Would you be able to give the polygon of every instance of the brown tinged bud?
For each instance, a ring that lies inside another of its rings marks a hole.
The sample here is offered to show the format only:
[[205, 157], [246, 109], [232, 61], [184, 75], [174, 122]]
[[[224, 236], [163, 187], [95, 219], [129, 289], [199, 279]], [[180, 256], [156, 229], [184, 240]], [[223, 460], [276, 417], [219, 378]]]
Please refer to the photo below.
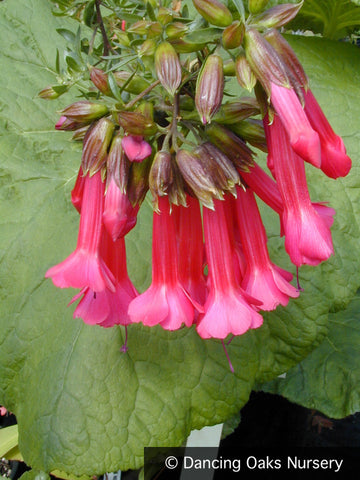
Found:
[[158, 46], [155, 53], [155, 67], [158, 79], [169, 94], [173, 96], [180, 85], [182, 75], [179, 57], [174, 48], [170, 43], [165, 41]]
[[[60, 92], [55, 90], [53, 86], [47, 86], [38, 93], [38, 96], [43, 99], [48, 100], [52, 100], [58, 98], [61, 94]], [[64, 86], [65, 90], [63, 91], [66, 91], [67, 87]]]
[[60, 112], [61, 114], [71, 120], [81, 123], [88, 123], [101, 117], [108, 113], [108, 109], [106, 105], [93, 103], [89, 101], [79, 101], [70, 105]]
[[250, 92], [252, 91], [257, 81], [257, 80], [248, 62], [244, 56], [240, 55], [236, 60], [235, 65], [236, 71], [236, 75], [238, 82], [240, 86], [246, 89]]
[[146, 136], [155, 134], [157, 130], [157, 125], [141, 113], [135, 112], [121, 111], [118, 115], [119, 123], [124, 129], [128, 133], [133, 135], [137, 135]]
[[223, 31], [222, 38], [222, 43], [225, 49], [233, 49], [239, 47], [242, 43], [245, 31], [245, 27], [243, 23], [238, 20], [236, 20]]
[[190, 42], [181, 38], [177, 38], [175, 39], [171, 39], [171, 44], [174, 48], [176, 52], [181, 53], [189, 53], [196, 52], [205, 48], [206, 47], [206, 43], [198, 43]]
[[303, 5], [303, 0], [296, 4], [292, 4], [290, 3], [277, 5], [269, 9], [254, 19], [253, 22], [262, 27], [267, 28], [279, 28], [285, 25], [292, 20], [296, 16]]
[[204, 125], [211, 122], [211, 119], [220, 107], [222, 102], [224, 89], [224, 83], [223, 62], [221, 57], [213, 54], [208, 56], [198, 76], [196, 85], [195, 104], [201, 120]]
[[151, 22], [149, 22], [145, 20], [139, 20], [127, 28], [127, 32], [132, 33], [133, 33], [140, 35], [146, 35]]
[[264, 38], [273, 46], [276, 51], [281, 57], [286, 65], [287, 68], [294, 87], [308, 88], [308, 78], [304, 70], [293, 49], [280, 33], [276, 29], [272, 29], [264, 34]]
[[123, 193], [126, 193], [127, 186], [129, 179], [130, 161], [126, 157], [121, 144], [123, 136], [118, 134], [112, 140], [107, 160], [107, 178], [113, 178], [115, 182], [119, 188]]
[[90, 67], [90, 78], [93, 83], [98, 90], [105, 95], [111, 95], [111, 91], [108, 84], [108, 77], [106, 73], [102, 70], [94, 67]]
[[208, 21], [210, 24], [221, 27], [226, 27], [232, 23], [233, 19], [232, 15], [230, 11], [224, 4], [217, 0], [193, 0], [193, 3], [196, 9], [204, 19]]
[[173, 22], [166, 27], [165, 32], [168, 38], [170, 39], [174, 39], [182, 37], [188, 30], [188, 26], [185, 24], [181, 22]]
[[227, 156], [238, 169], [248, 171], [248, 167], [253, 164], [253, 153], [243, 140], [227, 128], [213, 123], [207, 128], [206, 132], [211, 142]]
[[89, 128], [89, 125], [87, 125], [76, 129], [75, 130], [72, 136], [72, 140], [75, 141], [83, 141], [87, 132]]
[[255, 98], [251, 97], [243, 97], [239, 100], [223, 104], [218, 112], [214, 117], [213, 120], [219, 123], [224, 124], [230, 124], [236, 123], [249, 117], [260, 114], [259, 106]]
[[82, 159], [81, 164], [84, 174], [94, 175], [98, 171], [104, 166], [106, 159], [108, 148], [112, 139], [115, 126], [113, 122], [105, 117], [96, 122], [88, 129], [83, 142]]
[[259, 13], [264, 10], [269, 1], [270, 0], [248, 0], [248, 8], [250, 13], [254, 15], [255, 15]]
[[156, 16], [157, 20], [163, 25], [167, 25], [169, 23], [173, 20], [173, 11], [165, 7], [159, 7], [158, 12]]
[[135, 75], [127, 71], [114, 71], [113, 75], [118, 86], [121, 88], [125, 85], [124, 90], [131, 93], [138, 95], [150, 85], [148, 82], [139, 75], [135, 74]]
[[271, 82], [281, 86], [289, 88], [290, 86], [290, 81], [287, 74], [285, 65], [276, 51], [263, 37], [257, 30], [250, 28], [245, 34], [244, 39], [244, 43], [246, 58], [253, 72], [267, 93], [269, 98], [271, 94]]
[[153, 56], [156, 50], [156, 43], [154, 39], [148, 38], [150, 39], [145, 40], [145, 42], [139, 47], [138, 52], [139, 56], [141, 57]]

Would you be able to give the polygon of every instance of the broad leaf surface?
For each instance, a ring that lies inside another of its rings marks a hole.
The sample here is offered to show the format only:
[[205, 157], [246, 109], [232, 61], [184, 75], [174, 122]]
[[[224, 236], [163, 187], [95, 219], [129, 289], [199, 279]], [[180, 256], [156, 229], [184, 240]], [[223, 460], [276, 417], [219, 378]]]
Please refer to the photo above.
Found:
[[[359, 286], [359, 182], [358, 178], [360, 86], [359, 52], [355, 47], [317, 39], [294, 39], [294, 45], [309, 74], [314, 91], [337, 132], [343, 136], [355, 166], [348, 178], [335, 181], [325, 178], [319, 171], [309, 170], [313, 201], [329, 201], [337, 211], [333, 232], [336, 255], [318, 268], [303, 267], [300, 273], [304, 293], [287, 307], [265, 316], [264, 327], [233, 340], [228, 349], [236, 373], [231, 375], [221, 344], [216, 341], [201, 341], [193, 328], [170, 333], [158, 328], [149, 329], [138, 325], [129, 327], [129, 353], [119, 352], [124, 339], [123, 329], [92, 327], [72, 318], [73, 307], [65, 307], [75, 292], [57, 289], [43, 276], [46, 270], [69, 255], [76, 245], [78, 217], [70, 202], [70, 194], [80, 161], [79, 147], [69, 142], [68, 135], [53, 131], [57, 110], [74, 100], [68, 93], [58, 101], [48, 103], [35, 97], [37, 92], [52, 81], [56, 47], [62, 48], [62, 40], [55, 32], [56, 27], [76, 30], [77, 24], [52, 16], [49, 2], [42, 0], [0, 2], [1, 77], [0, 158], [0, 272], [1, 324], [0, 403], [16, 414], [19, 426], [19, 445], [25, 461], [36, 470], [47, 472], [57, 470], [78, 475], [90, 475], [142, 466], [144, 446], [174, 446], [182, 444], [192, 429], [221, 422], [234, 416], [245, 403], [254, 385], [273, 379], [299, 362], [322, 341], [327, 333], [328, 312], [345, 308]], [[150, 283], [151, 209], [144, 203], [137, 226], [127, 239], [129, 272], [137, 287], [142, 290]], [[294, 272], [278, 236], [278, 219], [262, 206], [273, 260]]]

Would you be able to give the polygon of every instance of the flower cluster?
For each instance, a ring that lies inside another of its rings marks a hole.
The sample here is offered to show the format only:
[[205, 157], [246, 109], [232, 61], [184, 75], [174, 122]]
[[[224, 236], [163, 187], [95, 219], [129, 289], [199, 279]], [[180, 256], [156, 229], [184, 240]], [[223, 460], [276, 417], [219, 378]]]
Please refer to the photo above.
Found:
[[[105, 101], [81, 100], [64, 109], [56, 129], [74, 131], [74, 138], [83, 142], [81, 166], [71, 197], [73, 205], [81, 213], [77, 248], [67, 259], [46, 271], [56, 286], [77, 288], [79, 292], [72, 301], [80, 300], [73, 314], [88, 323], [107, 327], [137, 323], [173, 330], [194, 325], [201, 338], [223, 339], [260, 327], [263, 322], [261, 311], [271, 311], [299, 296], [300, 286], [291, 285], [293, 275], [271, 261], [267, 245], [267, 237], [258, 206], [257, 196], [280, 216], [280, 235], [284, 236], [285, 249], [296, 269], [302, 265], [316, 265], [328, 259], [334, 252], [331, 231], [335, 211], [324, 202], [314, 203], [310, 198], [306, 180], [305, 161], [333, 178], [347, 175], [351, 167], [342, 139], [335, 134], [310, 89], [307, 77], [293, 50], [277, 30], [295, 16], [301, 5], [282, 5], [263, 12], [266, 2], [249, 2], [250, 14], [248, 22], [236, 17], [220, 1], [193, 0], [194, 6], [205, 21], [218, 27], [221, 34], [214, 51], [186, 39], [189, 25], [176, 10], [157, 7], [157, 22], [141, 20], [130, 26], [122, 33], [138, 43], [139, 53], [155, 78], [138, 75], [137, 68], [109, 73], [91, 66], [90, 79]], [[148, 191], [153, 200], [152, 284], [140, 295], [128, 277], [124, 236], [136, 225], [137, 213]], [[225, 102], [225, 84], [229, 75], [236, 75], [239, 85], [239, 98]], [[255, 160], [254, 147], [267, 153], [267, 167], [263, 168]], [[244, 88], [255, 91], [255, 97], [240, 96]], [[223, 52], [233, 51], [229, 62]], [[190, 52], [201, 53], [189, 61]]]

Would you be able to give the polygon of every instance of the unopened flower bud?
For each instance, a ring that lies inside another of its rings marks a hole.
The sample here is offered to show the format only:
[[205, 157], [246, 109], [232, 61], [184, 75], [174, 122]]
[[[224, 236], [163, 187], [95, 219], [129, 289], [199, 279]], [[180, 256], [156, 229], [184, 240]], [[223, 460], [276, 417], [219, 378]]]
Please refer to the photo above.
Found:
[[159, 79], [163, 87], [167, 90], [169, 94], [173, 96], [180, 85], [182, 76], [181, 67], [178, 55], [172, 45], [167, 42], [162, 42], [155, 51], [155, 67], [158, 79]]
[[179, 38], [183, 36], [188, 30], [188, 26], [185, 24], [181, 22], [174, 22], [168, 25], [167, 26], [165, 32], [168, 38], [171, 39]]
[[251, 92], [255, 85], [257, 80], [248, 62], [244, 56], [240, 55], [236, 60], [235, 65], [236, 71], [236, 75], [239, 85]]
[[147, 35], [150, 38], [155, 38], [161, 35], [163, 28], [160, 22], [151, 22], [149, 25]]
[[290, 82], [286, 71], [286, 67], [274, 48], [269, 44], [257, 30], [252, 28], [247, 30], [244, 37], [244, 43], [246, 58], [253, 72], [264, 88], [269, 98], [271, 94], [271, 82], [281, 86], [289, 88], [290, 86]]
[[137, 74], [133, 75], [127, 71], [114, 71], [113, 75], [118, 86], [121, 88], [125, 85], [124, 90], [130, 93], [137, 95], [139, 94], [149, 86], [149, 84], [144, 78]]
[[72, 136], [72, 140], [75, 141], [83, 141], [88, 130], [90, 128], [89, 125], [85, 125], [74, 130], [74, 132]]
[[193, 3], [196, 9], [204, 19], [208, 21], [210, 24], [221, 27], [226, 27], [232, 23], [233, 19], [232, 15], [230, 11], [224, 4], [217, 0], [193, 0]]
[[119, 120], [119, 124], [123, 127], [126, 132], [133, 135], [137, 135], [146, 136], [155, 134], [157, 130], [156, 124], [141, 113], [135, 112], [121, 111], [118, 115]]
[[162, 196], [167, 195], [174, 180], [172, 165], [172, 161], [171, 154], [166, 151], [158, 151], [155, 156], [150, 170], [149, 177], [149, 187], [152, 194], [155, 202], [158, 196]]
[[224, 76], [232, 76], [232, 77], [236, 75], [235, 63], [232, 59], [228, 59], [223, 62], [223, 68]]
[[146, 57], [154, 55], [154, 54], [156, 50], [156, 43], [154, 39], [150, 38], [148, 39], [146, 39], [143, 44], [139, 47], [138, 52], [139, 56], [142, 57]]
[[208, 56], [198, 76], [197, 80], [195, 98], [195, 104], [201, 120], [204, 125], [210, 122], [212, 117], [218, 110], [220, 108], [223, 96], [224, 86], [223, 61], [221, 57], [213, 54]]
[[82, 159], [81, 165], [85, 176], [88, 172], [92, 176], [101, 169], [105, 163], [108, 149], [112, 138], [115, 126], [113, 122], [106, 118], [102, 118], [91, 126], [86, 133], [83, 144]]
[[269, 0], [248, 0], [248, 8], [250, 13], [254, 15], [258, 14], [259, 13], [264, 10], [264, 9], [268, 3]]
[[90, 78], [93, 83], [99, 91], [103, 93], [105, 95], [111, 95], [111, 91], [108, 84], [108, 77], [106, 73], [102, 70], [94, 67], [90, 67]]
[[[73, 131], [78, 129], [84, 126], [84, 123], [77, 122], [70, 119], [65, 116], [61, 116], [55, 126], [55, 129], [58, 130], [69, 131]], [[89, 124], [86, 124], [87, 128]]]
[[159, 7], [158, 12], [156, 16], [157, 20], [163, 25], [166, 25], [172, 21], [173, 17], [173, 11], [165, 7]]
[[211, 142], [223, 152], [234, 164], [238, 169], [247, 171], [249, 166], [253, 164], [253, 161], [252, 157], [253, 153], [248, 147], [244, 141], [231, 131], [225, 127], [213, 123], [207, 128], [206, 132]]
[[176, 39], [171, 39], [171, 44], [174, 48], [176, 52], [181, 53], [190, 53], [199, 51], [206, 47], [206, 43], [198, 43], [190, 42], [181, 38], [174, 38]]
[[243, 23], [236, 19], [232, 24], [225, 28], [222, 35], [222, 42], [225, 49], [233, 49], [239, 47], [242, 43], [245, 31], [245, 27]]
[[50, 100], [58, 98], [60, 95], [60, 93], [54, 90], [55, 89], [51, 86], [47, 86], [38, 93], [38, 96], [43, 99]]
[[243, 97], [239, 100], [230, 102], [223, 104], [218, 112], [212, 120], [225, 125], [229, 124], [231, 125], [251, 116], [260, 114], [260, 110], [257, 102], [255, 98], [251, 97]]
[[139, 20], [127, 28], [127, 31], [131, 33], [134, 33], [139, 35], [143, 35], [147, 34], [148, 29], [150, 24], [151, 23], [145, 20]]
[[266, 28], [279, 28], [285, 25], [293, 19], [297, 15], [303, 4], [303, 0], [296, 4], [289, 3], [277, 5], [267, 10], [263, 13], [255, 18], [255, 22], [259, 25]]
[[141, 114], [147, 118], [148, 120], [153, 121], [154, 119], [154, 106], [152, 102], [142, 101], [137, 107], [135, 111], [136, 112]]
[[76, 121], [80, 123], [88, 123], [107, 114], [108, 110], [107, 106], [103, 104], [93, 103], [89, 101], [79, 101], [70, 105], [60, 112], [64, 116], [65, 116], [71, 120]]
[[255, 119], [247, 119], [229, 126], [233, 132], [253, 146], [267, 153], [267, 144], [264, 130], [263, 126], [262, 121]]

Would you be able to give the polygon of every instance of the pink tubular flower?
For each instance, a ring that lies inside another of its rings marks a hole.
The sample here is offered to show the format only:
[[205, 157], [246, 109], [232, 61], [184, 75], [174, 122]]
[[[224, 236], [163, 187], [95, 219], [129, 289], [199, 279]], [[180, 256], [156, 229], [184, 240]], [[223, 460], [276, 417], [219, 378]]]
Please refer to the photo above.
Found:
[[140, 162], [151, 155], [151, 148], [150, 144], [145, 141], [142, 136], [128, 135], [123, 138], [121, 144], [126, 156], [128, 160], [136, 162]]
[[85, 181], [85, 178], [83, 172], [82, 167], [80, 166], [76, 181], [73, 189], [71, 192], [71, 201], [73, 205], [79, 213], [81, 213], [81, 209], [82, 199]]
[[280, 118], [286, 131], [289, 136], [290, 144], [294, 151], [302, 158], [319, 169], [321, 165], [321, 153], [319, 135], [312, 127], [301, 104], [299, 99], [293, 89], [280, 86], [272, 82], [271, 87], [271, 102]]
[[114, 178], [110, 178], [106, 191], [103, 217], [103, 221], [106, 229], [114, 241], [118, 238], [126, 235], [131, 229], [135, 227], [137, 220], [137, 215], [139, 208], [137, 204], [134, 208], [125, 192], [121, 191]]
[[352, 164], [351, 160], [346, 153], [346, 149], [342, 139], [340, 136], [336, 135], [310, 89], [305, 94], [305, 112], [314, 130], [316, 130], [320, 138], [321, 150], [321, 170], [328, 176], [332, 178], [345, 177], [349, 172]]
[[[283, 202], [284, 209], [282, 217], [282, 224], [285, 234], [285, 248], [292, 262], [297, 266], [304, 264], [315, 265], [328, 259], [333, 253], [332, 239], [328, 221], [324, 220], [317, 212], [311, 202], [306, 181], [305, 168], [303, 160], [295, 154], [290, 145], [287, 134], [279, 118], [275, 115], [273, 123], [269, 130], [276, 179]], [[322, 210], [327, 207], [322, 206]]]
[[176, 235], [173, 215], [171, 215], [169, 201], [167, 195], [158, 198], [159, 213], [154, 212], [153, 221], [152, 266], [152, 284], [147, 290], [131, 302], [128, 311], [131, 321], [136, 323], [141, 322], [147, 326], [161, 325], [164, 329], [171, 330], [179, 329], [184, 324], [188, 327], [192, 325], [194, 318], [194, 307], [179, 279], [179, 273]]
[[243, 291], [238, 285], [235, 278], [233, 259], [228, 233], [225, 211], [223, 201], [214, 200], [215, 211], [204, 207], [203, 212], [205, 243], [209, 274], [209, 283], [210, 291], [204, 307], [205, 313], [201, 314], [197, 327], [198, 334], [203, 338], [214, 338], [225, 339], [229, 334], [240, 335], [252, 328], [257, 328], [261, 326], [263, 321], [262, 317], [248, 302], [258, 303]]
[[52, 278], [54, 284], [61, 288], [73, 287], [82, 289], [87, 287], [96, 292], [107, 289], [115, 291], [113, 275], [99, 254], [99, 250], [102, 228], [102, 218], [104, 198], [104, 184], [101, 178], [101, 173], [100, 171], [91, 177], [86, 175], [85, 180], [78, 238], [76, 250], [65, 260], [47, 271], [45, 277]]
[[127, 325], [131, 323], [128, 313], [128, 307], [130, 303], [138, 294], [128, 276], [126, 262], [126, 256], [125, 241], [123, 236], [114, 242], [104, 229], [101, 247], [101, 252], [103, 257], [114, 276], [115, 280], [115, 292], [108, 289], [95, 293], [87, 287], [74, 297], [71, 303], [78, 299], [82, 294], [83, 296], [74, 312], [74, 318], [82, 318], [85, 323], [92, 325], [100, 325], [103, 327], [111, 327], [115, 325]]
[[262, 304], [259, 308], [262, 310], [273, 310], [280, 304], [286, 307], [290, 296], [294, 298], [299, 296], [299, 292], [287, 281], [293, 277], [289, 272], [284, 271], [273, 264], [270, 260], [267, 248], [267, 237], [256, 202], [254, 195], [250, 188], [245, 191], [238, 187], [237, 192], [236, 206], [238, 217], [238, 224], [244, 253], [246, 261], [246, 271], [241, 285], [248, 294], [260, 300]]
[[207, 291], [205, 278], [203, 271], [203, 254], [204, 250], [202, 228], [202, 222], [199, 201], [193, 197], [187, 196], [186, 201], [187, 207], [180, 206], [174, 208], [173, 214], [177, 217], [178, 258], [179, 266], [179, 278], [181, 283], [192, 299], [200, 305], [204, 305]]

